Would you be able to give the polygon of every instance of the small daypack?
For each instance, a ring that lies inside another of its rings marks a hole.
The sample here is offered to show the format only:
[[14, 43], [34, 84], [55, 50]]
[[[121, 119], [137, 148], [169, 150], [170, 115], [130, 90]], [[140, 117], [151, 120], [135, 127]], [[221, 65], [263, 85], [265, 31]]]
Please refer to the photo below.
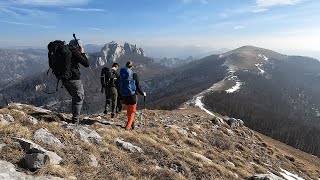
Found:
[[110, 86], [114, 85], [114, 80], [116, 77], [117, 76], [113, 73], [112, 69], [111, 71], [108, 67], [103, 67], [101, 71], [101, 79], [100, 77], [102, 87], [112, 87]]
[[120, 71], [120, 85], [121, 95], [124, 96], [131, 96], [135, 94], [136, 88], [133, 78], [133, 73], [131, 69], [127, 68], [121, 68]]
[[64, 41], [56, 40], [57, 41], [53, 41], [48, 44], [48, 52], [49, 66], [52, 70], [53, 74], [55, 75], [59, 83], [59, 80], [67, 80], [71, 78], [72, 76], [71, 67], [72, 53], [69, 48], [65, 43]]

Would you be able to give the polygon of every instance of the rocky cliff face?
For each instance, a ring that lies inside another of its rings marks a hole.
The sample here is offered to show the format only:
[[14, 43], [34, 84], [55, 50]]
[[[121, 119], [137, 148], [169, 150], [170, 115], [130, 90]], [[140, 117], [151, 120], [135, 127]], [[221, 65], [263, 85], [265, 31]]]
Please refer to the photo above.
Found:
[[101, 49], [100, 54], [100, 55], [97, 59], [97, 66], [102, 66], [109, 62], [114, 62], [118, 60], [121, 56], [125, 55], [129, 55], [136, 54], [140, 55], [144, 57], [146, 56], [144, 50], [141, 48], [139, 48], [135, 45], [130, 44], [125, 42], [123, 46], [119, 44], [116, 42], [112, 41], [112, 42], [105, 44], [105, 46]]
[[[0, 179], [18, 179], [17, 176], [25, 177], [22, 173], [16, 173], [14, 168], [19, 168], [23, 172], [30, 174], [30, 170], [36, 169], [32, 176], [26, 177], [26, 179], [44, 179], [43, 176], [49, 175], [69, 179], [249, 179], [265, 179], [269, 177], [276, 179], [320, 179], [320, 173], [319, 169], [320, 163], [319, 158], [307, 154], [264, 136], [245, 127], [242, 120], [215, 114], [211, 115], [191, 107], [174, 111], [146, 110], [138, 111], [135, 120], [135, 130], [126, 132], [123, 127], [126, 123], [126, 115], [123, 110], [115, 120], [103, 114], [94, 114], [83, 117], [79, 125], [72, 124], [70, 120], [71, 114], [61, 114], [24, 104], [10, 104], [9, 106], [0, 110], [0, 140], [0, 165]], [[48, 179], [58, 179], [49, 176]]]

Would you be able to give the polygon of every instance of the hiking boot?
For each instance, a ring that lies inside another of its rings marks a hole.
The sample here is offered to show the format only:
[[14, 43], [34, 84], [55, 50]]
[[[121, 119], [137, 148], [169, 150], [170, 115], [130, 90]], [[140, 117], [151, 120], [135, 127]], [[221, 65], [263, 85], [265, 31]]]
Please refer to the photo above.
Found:
[[125, 127], [126, 132], [127, 131], [131, 131], [132, 129], [133, 128], [129, 128]]
[[108, 114], [108, 111], [106, 110], [105, 109], [103, 113], [105, 114]]
[[132, 126], [132, 130], [136, 129], [135, 128], [135, 123], [133, 121]]
[[111, 115], [111, 118], [114, 118], [115, 116], [115, 114], [113, 112]]
[[79, 124], [80, 122], [79, 118], [77, 118], [73, 117], [72, 119], [72, 123], [75, 124]]

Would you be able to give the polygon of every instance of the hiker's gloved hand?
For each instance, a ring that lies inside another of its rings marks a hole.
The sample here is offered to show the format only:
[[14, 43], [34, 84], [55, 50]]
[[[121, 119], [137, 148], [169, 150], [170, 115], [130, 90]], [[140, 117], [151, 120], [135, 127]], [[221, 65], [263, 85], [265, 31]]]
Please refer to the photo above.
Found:
[[147, 96], [145, 91], [144, 93], [143, 91], [143, 96]]

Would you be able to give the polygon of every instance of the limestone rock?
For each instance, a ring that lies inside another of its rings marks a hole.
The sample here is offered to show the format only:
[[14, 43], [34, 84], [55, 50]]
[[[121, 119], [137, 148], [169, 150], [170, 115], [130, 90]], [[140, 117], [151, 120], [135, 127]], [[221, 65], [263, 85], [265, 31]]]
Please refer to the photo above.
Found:
[[[44, 165], [48, 163], [56, 165], [60, 164], [62, 162], [62, 158], [55, 153], [51, 151], [46, 150], [37, 144], [36, 144], [29, 140], [21, 138], [15, 138], [21, 146], [26, 153], [26, 158], [25, 156], [26, 163], [30, 169], [34, 169], [34, 167], [39, 167], [39, 165]], [[43, 154], [43, 156], [41, 155], [38, 154]], [[38, 160], [40, 161], [35, 161]]]
[[94, 130], [92, 130], [88, 128], [83, 126], [78, 126], [70, 125], [66, 128], [69, 129], [71, 129], [75, 135], [79, 137], [82, 140], [88, 143], [92, 143], [99, 144], [102, 142], [102, 137]]
[[226, 120], [229, 126], [232, 128], [242, 127], [244, 124], [244, 122], [240, 119], [230, 118]]
[[62, 178], [48, 176], [44, 176], [36, 177], [19, 172], [16, 171], [15, 167], [12, 163], [0, 160], [0, 179], [3, 180], [22, 180], [20, 179], [27, 180], [62, 180]]
[[166, 125], [166, 127], [169, 127], [175, 129], [179, 132], [184, 135], [188, 135], [188, 132], [183, 128], [176, 125]]
[[[111, 42], [106, 44], [102, 49], [100, 53], [101, 55], [101, 59], [100, 63], [102, 62], [105, 63], [110, 62], [114, 62], [121, 56], [125, 53], [125, 51], [123, 47], [122, 47], [117, 43], [113, 41]], [[101, 66], [102, 64], [98, 64], [96, 65]]]
[[41, 153], [33, 153], [31, 154], [26, 154], [24, 159], [25, 159], [26, 166], [30, 169], [38, 169], [48, 164], [50, 160], [49, 156]]
[[231, 129], [227, 129], [227, 134], [230, 136], [235, 136], [235, 134]]
[[211, 122], [217, 125], [224, 124], [225, 123], [223, 119], [219, 117], [216, 117], [212, 119]]
[[96, 158], [92, 153], [89, 157], [91, 161], [90, 164], [90, 165], [94, 167], [98, 167], [99, 164]]
[[0, 152], [2, 149], [3, 148], [7, 145], [6, 144], [2, 143], [0, 143], [0, 144]]
[[30, 106], [33, 110], [37, 112], [46, 114], [51, 113], [52, 113], [52, 111], [39, 107]]
[[38, 124], [38, 120], [35, 118], [31, 116], [28, 116], [28, 120], [34, 125]]
[[12, 116], [8, 114], [0, 114], [0, 121], [10, 122], [14, 122], [14, 118]]
[[57, 138], [46, 129], [44, 128], [40, 128], [42, 129], [39, 129], [35, 132], [33, 137], [35, 140], [40, 141], [46, 144], [56, 147], [60, 147], [61, 148], [65, 146], [60, 142], [61, 141]]
[[126, 150], [132, 152], [138, 152], [142, 153], [143, 151], [140, 147], [136, 146], [135, 146], [132, 144], [128, 142], [126, 142], [122, 139], [120, 138], [116, 138], [115, 140], [117, 145]]
[[128, 44], [130, 43], [125, 43], [123, 46], [116, 42], [112, 41], [112, 42], [105, 44], [102, 48], [100, 52], [100, 58], [99, 56], [96, 60], [96, 66], [102, 66], [108, 63], [117, 61], [120, 57], [126, 54], [129, 55], [134, 54], [138, 54], [142, 56], [146, 56], [144, 51], [142, 48], [138, 48], [136, 45]]

